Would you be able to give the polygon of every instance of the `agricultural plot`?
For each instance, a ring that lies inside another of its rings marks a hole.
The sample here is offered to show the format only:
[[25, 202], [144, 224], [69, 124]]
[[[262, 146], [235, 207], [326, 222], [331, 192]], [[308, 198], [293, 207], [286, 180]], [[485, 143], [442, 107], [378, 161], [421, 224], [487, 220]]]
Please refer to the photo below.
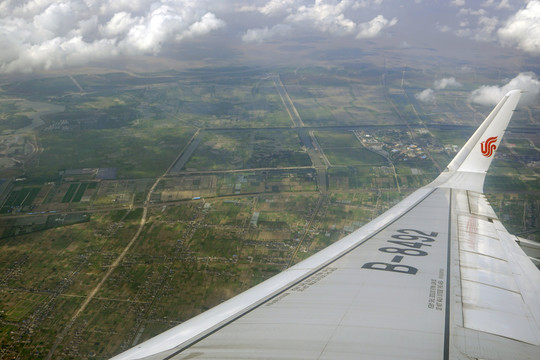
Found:
[[[2, 250], [0, 254], [0, 283], [4, 285], [0, 290], [0, 306], [14, 321], [21, 318], [19, 325], [10, 327], [11, 333], [0, 332], [0, 336], [2, 344], [9, 344], [4, 350], [17, 352], [24, 357], [44, 357], [55, 340], [57, 332], [51, 332], [49, 328], [60, 329], [64, 327], [70, 316], [80, 305], [88, 291], [93, 287], [103, 274], [109, 264], [110, 254], [120, 249], [116, 246], [125, 246], [123, 240], [133, 234], [129, 221], [124, 220], [122, 227], [112, 227], [109, 222], [103, 223], [105, 217], [97, 216], [90, 221], [76, 225], [55, 228], [40, 232], [39, 237], [31, 234], [1, 239], [0, 244]], [[37, 341], [33, 347], [20, 346], [30, 339]], [[54, 220], [49, 216], [47, 222], [59, 223], [62, 218], [58, 215]], [[6, 291], [6, 287], [20, 289], [15, 291]], [[69, 219], [67, 215], [63, 220], [66, 226]], [[73, 340], [77, 341], [77, 334]]]
[[83, 202], [87, 203], [95, 193], [98, 187], [98, 182], [77, 182], [73, 183], [64, 183], [59, 186], [50, 185], [49, 191], [43, 201], [45, 203], [37, 209], [48, 211], [55, 210], [55, 206], [58, 205], [58, 209], [63, 209], [70, 206], [70, 204], [76, 205], [78, 203]]
[[39, 164], [30, 170], [30, 176], [38, 178], [55, 180], [58, 176], [58, 171], [64, 169], [93, 168], [118, 168], [118, 178], [143, 178], [161, 175], [169, 166], [193, 134], [193, 130], [184, 128], [158, 129], [140, 129], [128, 128], [115, 130], [91, 130], [74, 132], [48, 133], [42, 134], [41, 139], [44, 150], [41, 155]]
[[323, 149], [333, 148], [348, 147], [362, 147], [358, 140], [355, 136], [352, 131], [316, 131], [314, 133], [316, 137], [318, 142]]
[[380, 166], [387, 165], [388, 161], [382, 156], [370, 150], [365, 148], [351, 131], [344, 132], [320, 131], [315, 133], [318, 141], [329, 161], [334, 166]]
[[434, 180], [439, 173], [433, 166], [433, 164], [426, 160], [408, 160], [400, 163], [396, 166], [396, 171], [398, 178], [401, 187], [411, 189], [417, 188], [425, 185]]
[[75, 192], [79, 186], [79, 184], [70, 184], [68, 189], [61, 201], [63, 203], [69, 203], [73, 197], [75, 193]]
[[[72, 202], [80, 202], [82, 199], [88, 187], [89, 188], [90, 187], [90, 183], [81, 183], [79, 186], [79, 187], [72, 200]], [[92, 184], [96, 185], [98, 184], [94, 183]]]
[[257, 127], [281, 127], [290, 125], [290, 119], [282, 105], [281, 100], [275, 90], [273, 81], [254, 81], [255, 85], [244, 86], [215, 84], [197, 87], [193, 84], [189, 87], [184, 87], [179, 97], [181, 102], [177, 110], [197, 120], [199, 124], [203, 123], [205, 127], [225, 128], [230, 127], [240, 127], [244, 128]]
[[241, 230], [218, 228], [198, 228], [190, 241], [190, 250], [198, 255], [230, 259], [238, 256], [242, 249], [243, 242]]
[[156, 194], [156, 201], [168, 202], [172, 201], [187, 200], [195, 198], [201, 198], [206, 199], [221, 196], [226, 196], [243, 194], [266, 193], [317, 191], [316, 177], [313, 169], [282, 170], [276, 169], [264, 170], [240, 172], [222, 173], [203, 175], [188, 174], [169, 178], [161, 182]]
[[325, 153], [331, 163], [335, 165], [348, 166], [356, 166], [360, 165], [365, 166], [380, 166], [387, 165], [388, 161], [382, 156], [364, 148], [358, 147], [347, 148], [346, 146], [342, 148], [330, 148], [325, 150]]
[[158, 190], [159, 201], [165, 202], [191, 199], [196, 197], [207, 198], [216, 196], [218, 192], [218, 178], [222, 178], [223, 175], [193, 175], [189, 176], [181, 176], [174, 178], [170, 178], [162, 181]]
[[4, 313], [6, 321], [15, 322], [20, 321], [25, 318], [34, 311], [36, 307], [46, 300], [47, 296], [43, 294], [14, 294], [2, 293], [0, 296], [3, 298], [0, 300], [9, 310]]
[[12, 190], [0, 209], [0, 213], [10, 213], [24, 211], [29, 211], [34, 200], [40, 192], [41, 187], [17, 187]]
[[219, 201], [219, 200], [208, 201], [210, 205], [205, 215], [205, 220], [209, 225], [216, 226], [228, 226], [243, 229], [247, 228], [253, 215], [253, 202], [251, 198], [231, 198], [233, 199]]
[[49, 229], [81, 223], [89, 221], [90, 217], [87, 213], [76, 213], [74, 214], [42, 214], [16, 218], [8, 218], [0, 219], [0, 238], [6, 238], [43, 231]]
[[302, 150], [300, 141], [296, 131], [254, 130], [252, 131], [218, 131], [205, 133], [204, 138], [192, 156], [186, 164], [185, 169], [189, 171], [198, 170], [223, 170], [257, 168], [270, 168], [304, 166], [311, 166], [310, 157]]
[[284, 83], [304, 123], [309, 126], [370, 125], [377, 125], [397, 123], [402, 123], [392, 112], [385, 99], [382, 88], [378, 85], [372, 86], [362, 83], [346, 80], [328, 70], [329, 74], [325, 77], [321, 77], [321, 74], [313, 74], [300, 72], [296, 75], [289, 74], [283, 77]]
[[395, 189], [396, 187], [394, 178], [391, 172], [381, 170], [381, 167], [349, 166], [351, 167], [336, 167], [328, 170], [328, 174], [329, 188], [331, 191], [350, 190], [375, 189]]
[[154, 180], [150, 179], [139, 179], [137, 180], [129, 180], [107, 181], [101, 182], [91, 202], [92, 205], [100, 207], [107, 206], [124, 206], [133, 203], [141, 204], [144, 199], [147, 192]]

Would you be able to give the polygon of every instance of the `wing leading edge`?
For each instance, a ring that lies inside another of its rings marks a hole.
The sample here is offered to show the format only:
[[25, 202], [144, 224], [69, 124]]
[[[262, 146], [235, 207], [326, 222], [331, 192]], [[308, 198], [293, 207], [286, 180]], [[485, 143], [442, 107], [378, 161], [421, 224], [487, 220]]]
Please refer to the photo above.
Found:
[[342, 358], [400, 359], [540, 359], [540, 274], [516, 243], [515, 238], [506, 231], [481, 193], [484, 178], [520, 96], [520, 91], [512, 91], [505, 96], [440, 176], [432, 183], [416, 191], [387, 212], [345, 238], [272, 278], [200, 315], [119, 355], [113, 359], [336, 359]]

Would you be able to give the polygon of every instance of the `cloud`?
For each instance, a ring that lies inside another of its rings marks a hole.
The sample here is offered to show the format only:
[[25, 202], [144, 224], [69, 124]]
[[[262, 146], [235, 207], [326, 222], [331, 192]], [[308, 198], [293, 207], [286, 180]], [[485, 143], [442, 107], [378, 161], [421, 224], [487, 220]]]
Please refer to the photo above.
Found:
[[453, 76], [448, 78], [444, 78], [434, 81], [434, 86], [435, 90], [428, 88], [420, 92], [415, 94], [415, 98], [423, 102], [431, 102], [435, 101], [436, 95], [436, 90], [440, 90], [445, 89], [449, 87], [460, 87], [463, 85], [457, 81]]
[[100, 31], [104, 37], [114, 37], [128, 32], [130, 28], [136, 24], [138, 20], [132, 17], [130, 13], [124, 11], [120, 11], [122, 12], [115, 13], [111, 18], [105, 25], [100, 27]]
[[460, 87], [463, 85], [457, 81], [454, 77], [449, 77], [451, 78], [443, 78], [439, 80], [434, 81], [434, 85], [435, 89], [439, 90], [444, 89], [448, 87]]
[[489, 41], [493, 39], [493, 35], [498, 25], [499, 21], [496, 17], [480, 16], [478, 20], [478, 27], [473, 37], [475, 40], [482, 41]]
[[[506, 46], [511, 46], [536, 55], [540, 54], [540, 14], [540, 0], [532, 0], [526, 1], [526, 7], [515, 11], [518, 5], [507, 0], [487, 0], [479, 4], [472, 2], [473, 8], [465, 6], [467, 2], [460, 0], [454, 0], [448, 5], [460, 8], [455, 12], [459, 20], [453, 27], [443, 24], [436, 24], [437, 29], [442, 32], [453, 31], [455, 35], [472, 39], [481, 42], [498, 42]], [[445, 21], [452, 21], [453, 17], [449, 16]]]
[[[243, 42], [263, 42], [290, 34], [293, 29], [313, 30], [337, 36], [348, 36], [360, 39], [376, 37], [397, 23], [397, 18], [388, 19], [375, 10], [382, 7], [383, 0], [227, 0], [221, 1], [207, 0], [34, 0], [2, 0], [0, 6], [0, 73], [29, 72], [83, 65], [94, 62], [129, 56], [148, 55], [157, 56], [169, 48], [188, 39], [198, 38], [214, 32], [226, 32], [224, 19], [235, 19], [235, 23], [228, 30], [240, 28], [241, 37]], [[255, 12], [254, 18], [238, 19], [240, 12], [243, 16], [246, 12]], [[255, 20], [258, 25], [241, 28], [243, 24], [251, 23]]]
[[257, 11], [265, 15], [271, 15], [276, 16], [280, 14], [285, 17], [281, 21], [298, 26], [304, 26], [335, 35], [339, 36], [354, 35], [359, 39], [376, 37], [385, 29], [395, 25], [398, 22], [396, 18], [389, 20], [382, 15], [378, 15], [368, 22], [360, 22], [344, 14], [349, 13], [354, 13], [355, 10], [379, 6], [383, 0], [364, 0], [360, 1], [346, 0], [317, 0], [313, 1], [297, 0], [271, 0], [262, 6], [245, 6], [241, 8], [245, 11]]
[[376, 11], [384, 0], [227, 0], [223, 1], [207, 0], [34, 0], [5, 0], [0, 2], [0, 73], [27, 72], [61, 68], [67, 66], [85, 65], [95, 61], [107, 60], [126, 56], [149, 55], [157, 56], [166, 49], [190, 38], [198, 38], [217, 31], [226, 31], [224, 19], [237, 19], [240, 13], [256, 12], [256, 21], [260, 21], [256, 28], [241, 28], [242, 24], [249, 23], [253, 19], [240, 20], [233, 25], [240, 28], [243, 42], [262, 42], [288, 35], [292, 29], [310, 29], [338, 36], [349, 36], [361, 39], [375, 37], [397, 23], [397, 19], [387, 19]]
[[436, 24], [436, 29], [439, 31], [444, 33], [449, 32], [452, 30], [448, 25], [444, 25], [437, 23]]
[[540, 55], [540, 1], [535, 0], [529, 2], [525, 9], [521, 9], [507, 20], [503, 27], [500, 28], [497, 33], [502, 44], [505, 45], [515, 46], [522, 50], [536, 55]]
[[[459, 16], [467, 18], [460, 21], [461, 28], [456, 31], [456, 35], [463, 37], [467, 37], [477, 41], [496, 41], [495, 32], [499, 23], [499, 19], [494, 16], [488, 16], [486, 9], [481, 9], [461, 8], [458, 13]], [[470, 17], [476, 17], [471, 19]]]
[[296, 0], [272, 0], [261, 7], [257, 8], [260, 12], [266, 15], [271, 15], [284, 12], [290, 13], [292, 9], [298, 6], [297, 3], [299, 2]]
[[353, 5], [353, 8], [356, 9], [361, 8], [365, 8], [377, 6], [382, 4], [383, 2], [383, 0], [356, 0]]
[[509, 0], [502, 0], [497, 4], [496, 5], [495, 0], [487, 0], [481, 5], [484, 7], [494, 7], [498, 9], [509, 8], [510, 8]]
[[254, 42], [261, 43], [274, 38], [284, 36], [290, 32], [291, 28], [289, 25], [278, 24], [270, 28], [267, 27], [254, 29], [249, 29], [242, 37], [243, 42]]
[[219, 19], [211, 12], [206, 12], [200, 19], [191, 24], [183, 34], [178, 34], [175, 39], [180, 40], [184, 38], [199, 36], [202, 36], [214, 30], [216, 30], [225, 26], [225, 22], [223, 20]]
[[467, 15], [482, 16], [486, 14], [486, 10], [482, 9], [474, 10], [476, 9], [468, 8], [463, 8], [459, 10], [458, 14], [461, 15]]
[[343, 12], [352, 5], [351, 1], [347, 0], [340, 1], [337, 3], [330, 1], [318, 0], [311, 6], [302, 5], [298, 7], [296, 11], [288, 16], [285, 20], [295, 23], [302, 23], [310, 25], [324, 32], [340, 35], [349, 34], [355, 31], [356, 27], [356, 23], [345, 16]]
[[[324, 0], [307, 1], [305, 0], [268, 0], [263, 6], [245, 5], [241, 7], [241, 10], [246, 11], [258, 11], [263, 14], [268, 15], [284, 14], [282, 13], [292, 14], [296, 12], [312, 9], [318, 11], [326, 7], [334, 7], [343, 9], [348, 8], [357, 9], [375, 7], [382, 4], [383, 0], [336, 0]], [[308, 6], [312, 4], [314, 6]]]
[[225, 22], [206, 9], [206, 1], [182, 0], [175, 1], [163, 0], [121, 0], [113, 2], [102, 0], [87, 1], [81, 0], [69, 0], [61, 2], [50, 0], [31, 0], [23, 3], [13, 2], [2, 3], [2, 14], [10, 15], [0, 15], [0, 44], [3, 50], [0, 54], [0, 73], [27, 72], [87, 64], [94, 60], [104, 60], [126, 55], [135, 55], [158, 54], [163, 46], [180, 42], [187, 38], [202, 36], [225, 26]]
[[415, 98], [423, 102], [433, 102], [435, 99], [435, 94], [433, 89], [429, 88], [426, 89], [421, 92], [416, 94], [415, 93]]
[[377, 36], [383, 30], [390, 27], [394, 26], [397, 22], [397, 18], [393, 18], [392, 20], [388, 20], [381, 15], [379, 15], [369, 22], [358, 25], [360, 29], [356, 38], [360, 39], [363, 38], [372, 38]]
[[498, 9], [509, 8], [511, 7], [509, 3], [509, 0], [501, 0], [501, 2], [495, 7]]
[[497, 104], [508, 91], [519, 89], [527, 91], [522, 96], [521, 103], [530, 103], [535, 100], [540, 92], [540, 82], [535, 74], [531, 72], [526, 72], [518, 74], [518, 75], [503, 86], [483, 86], [473, 91], [468, 99], [471, 101], [483, 105], [492, 105]]

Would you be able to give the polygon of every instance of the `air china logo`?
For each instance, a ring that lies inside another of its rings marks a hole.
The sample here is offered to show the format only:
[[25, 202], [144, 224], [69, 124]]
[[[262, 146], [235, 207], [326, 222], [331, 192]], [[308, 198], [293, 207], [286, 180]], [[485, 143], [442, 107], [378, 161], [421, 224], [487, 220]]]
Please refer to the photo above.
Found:
[[484, 141], [480, 144], [482, 156], [483, 155], [487, 157], [491, 157], [493, 154], [496, 148], [495, 142], [496, 142], [498, 137], [491, 137]]

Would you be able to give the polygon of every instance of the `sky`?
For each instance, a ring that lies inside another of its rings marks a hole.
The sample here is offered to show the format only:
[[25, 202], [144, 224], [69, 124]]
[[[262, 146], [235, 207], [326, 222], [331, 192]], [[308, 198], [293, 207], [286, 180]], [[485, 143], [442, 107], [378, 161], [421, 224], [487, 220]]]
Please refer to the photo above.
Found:
[[[210, 58], [231, 61], [240, 61], [248, 55], [287, 57], [293, 50], [344, 44], [351, 48], [363, 49], [377, 45], [397, 49], [428, 49], [465, 56], [481, 49], [489, 56], [499, 53], [540, 62], [540, 0], [439, 0], [219, 0], [62, 0], [0, 0], [0, 74], [25, 74], [119, 62], [139, 57], [165, 61], [169, 59], [206, 61]], [[478, 91], [473, 99], [485, 102], [512, 81], [535, 88], [538, 81], [533, 69], [524, 69], [495, 89], [487, 87]], [[460, 85], [455, 79], [445, 78], [417, 98], [428, 102], [440, 89]]]

